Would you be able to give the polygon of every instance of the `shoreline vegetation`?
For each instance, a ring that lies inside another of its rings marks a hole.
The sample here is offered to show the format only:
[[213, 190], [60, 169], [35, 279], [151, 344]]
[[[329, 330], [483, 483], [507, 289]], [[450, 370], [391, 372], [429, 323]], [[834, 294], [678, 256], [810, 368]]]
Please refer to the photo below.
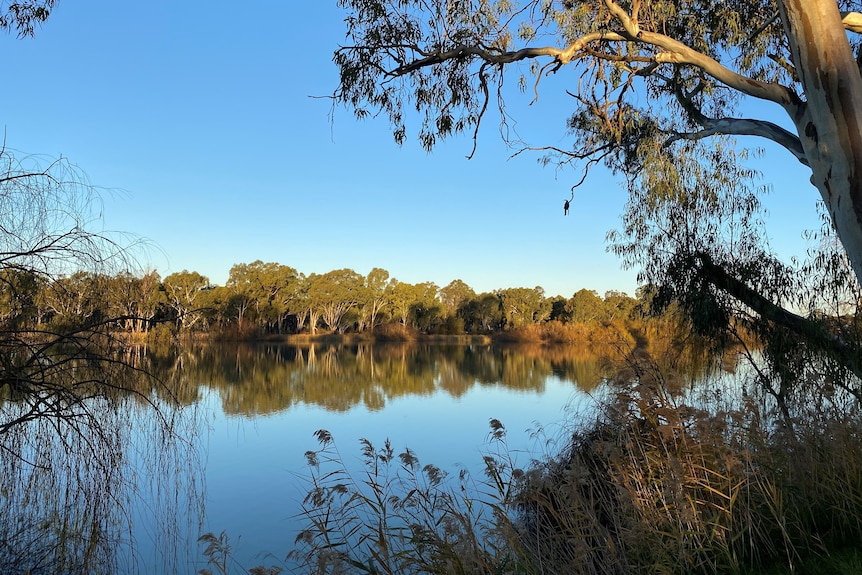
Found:
[[[830, 377], [829, 363], [794, 363], [794, 385], [787, 387], [763, 369], [761, 338], [733, 321], [725, 339], [694, 334], [692, 323], [673, 305], [653, 316], [654, 289], [643, 287], [635, 296], [579, 290], [569, 298], [546, 298], [540, 288], [474, 294], [455, 282], [446, 287], [379, 282], [345, 270], [296, 282], [296, 299], [275, 299], [269, 291], [244, 291], [237, 271], [230, 287], [216, 288], [189, 272], [173, 277], [83, 274], [37, 283], [26, 274], [6, 268], [3, 278], [14, 296], [5, 302], [9, 322], [34, 334], [102, 327], [118, 342], [152, 349], [137, 361], [161, 361], [186, 348], [209, 343], [256, 342], [315, 347], [393, 342], [414, 345], [534, 346], [562, 354], [585, 348], [601, 356], [603, 385], [590, 392], [597, 399], [589, 418], [570, 423], [570, 435], [551, 452], [530, 454], [532, 462], [518, 468], [506, 450], [504, 422], [492, 422], [493, 452], [484, 456], [485, 476], [465, 477], [419, 461], [420, 454], [393, 452], [389, 446], [365, 445], [363, 471], [354, 475], [343, 463], [355, 454], [340, 454], [326, 430], [318, 430], [319, 448], [308, 452], [310, 485], [305, 503], [305, 530], [283, 562], [251, 572], [346, 573], [423, 573], [602, 574], [655, 573], [687, 574], [862, 573], [862, 415], [852, 385]], [[208, 564], [200, 573], [245, 572], [229, 560], [229, 538], [209, 533], [200, 538]], [[695, 386], [687, 375], [695, 365], [722, 365], [733, 354], [749, 361], [719, 386]], [[191, 403], [193, 390], [165, 391]], [[269, 265], [258, 262], [242, 269], [263, 272]], [[327, 289], [348, 284], [357, 288], [335, 294]]]
[[[849, 575], [862, 572], [862, 419], [856, 399], [814, 377], [800, 386], [782, 409], [760, 390], [759, 371], [734, 366], [733, 383], [694, 383], [684, 375], [693, 360], [708, 355], [725, 365], [708, 340], [682, 336], [687, 331], [671, 321], [631, 321], [603, 324], [532, 327], [481, 337], [415, 335], [415, 342], [558, 345], [580, 343], [607, 350], [605, 387], [594, 393], [595, 403], [588, 416], [568, 423], [567, 437], [546, 453], [530, 453], [530, 463], [519, 465], [507, 448], [505, 422], [491, 420], [483, 477], [457, 474], [421, 460], [422, 453], [393, 451], [397, 436], [379, 446], [362, 440], [360, 470], [350, 467], [357, 454], [341, 452], [328, 430], [317, 431], [318, 448], [306, 452], [308, 489], [303, 508], [305, 526], [285, 560], [256, 568], [252, 573], [401, 574], [448, 573], [574, 574], [595, 575], [639, 573], [773, 575], [792, 573]], [[229, 573], [229, 528], [220, 535], [206, 534], [199, 540], [210, 563], [201, 573]], [[329, 334], [289, 339], [293, 343], [360, 343], [373, 340], [368, 334]], [[757, 349], [753, 337], [731, 353], [742, 354]]]

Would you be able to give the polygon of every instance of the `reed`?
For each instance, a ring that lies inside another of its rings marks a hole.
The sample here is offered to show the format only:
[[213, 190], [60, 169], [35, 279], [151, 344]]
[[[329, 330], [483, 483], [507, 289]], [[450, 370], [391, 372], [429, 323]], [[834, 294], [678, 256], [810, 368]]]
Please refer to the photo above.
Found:
[[770, 575], [776, 573], [859, 573], [862, 562], [862, 413], [858, 401], [824, 383], [810, 382], [790, 410], [777, 408], [742, 368], [710, 386], [685, 384], [695, 359], [672, 345], [634, 346], [628, 337], [617, 346], [625, 358], [604, 387], [594, 392], [595, 404], [588, 413], [580, 413], [551, 453], [534, 453], [525, 469], [507, 447], [505, 426], [491, 419], [488, 452], [483, 459], [484, 475], [475, 478], [465, 471], [452, 475], [434, 465], [422, 464], [410, 449], [397, 454], [388, 440], [381, 447], [362, 440], [362, 463], [358, 470], [346, 464], [328, 431], [317, 431], [318, 449], [307, 452], [309, 491], [303, 505], [305, 525], [288, 557], [296, 572], [323, 574], [537, 574], [610, 575], [634, 573]]
[[328, 432], [318, 431], [319, 450], [308, 453], [312, 482], [304, 508], [308, 522], [291, 557], [301, 563], [300, 573], [522, 573], [526, 574], [729, 573], [813, 572], [827, 564], [837, 573], [858, 572], [862, 534], [862, 425], [857, 404], [837, 398], [797, 408], [791, 427], [761, 400], [725, 389], [683, 393], [648, 357], [629, 366], [631, 377], [601, 401], [590, 422], [577, 425], [563, 453], [537, 458], [528, 469], [519, 469], [505, 450], [505, 427], [492, 419], [491, 435], [500, 449], [485, 458], [486, 477], [476, 481], [463, 472], [454, 478], [432, 465], [422, 466], [410, 450], [396, 456], [389, 442], [379, 449], [363, 441], [363, 472], [358, 478], [347, 469]]

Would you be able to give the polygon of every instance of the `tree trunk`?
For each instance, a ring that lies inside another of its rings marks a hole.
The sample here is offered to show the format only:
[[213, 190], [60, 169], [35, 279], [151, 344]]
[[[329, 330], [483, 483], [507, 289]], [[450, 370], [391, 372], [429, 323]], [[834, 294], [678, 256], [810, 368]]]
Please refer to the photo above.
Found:
[[862, 76], [849, 44], [836, 0], [780, 0], [779, 5], [782, 19], [790, 45], [795, 67], [807, 99], [807, 104], [795, 107], [793, 119], [812, 170], [812, 182], [820, 191], [838, 235], [847, 253], [857, 279], [862, 284]]

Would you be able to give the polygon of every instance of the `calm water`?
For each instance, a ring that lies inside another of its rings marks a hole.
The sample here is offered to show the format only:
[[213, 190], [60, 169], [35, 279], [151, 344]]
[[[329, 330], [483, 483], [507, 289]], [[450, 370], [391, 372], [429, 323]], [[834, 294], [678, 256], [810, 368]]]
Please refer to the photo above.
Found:
[[[554, 438], [562, 435], [560, 424], [567, 420], [566, 410], [580, 409], [600, 379], [598, 358], [571, 350], [549, 354], [538, 349], [426, 345], [426, 346], [379, 345], [369, 346], [319, 346], [311, 348], [271, 347], [209, 348], [201, 351], [198, 370], [189, 372], [200, 386], [201, 404], [208, 415], [209, 432], [206, 436], [205, 513], [202, 532], [229, 531], [236, 557], [248, 567], [265, 560], [266, 552], [283, 559], [302, 524], [299, 504], [305, 493], [305, 451], [318, 447], [312, 433], [321, 428], [331, 432], [345, 461], [359, 460], [359, 438], [365, 438], [380, 446], [388, 437], [397, 451], [410, 447], [421, 460], [455, 472], [463, 467], [480, 474], [483, 451], [487, 451], [488, 420], [496, 417], [508, 427], [510, 448], [539, 454], [544, 450], [530, 434], [540, 425], [546, 428], [544, 436]], [[528, 462], [528, 453], [518, 455]]]
[[[63, 462], [60, 447], [57, 465], [73, 471], [37, 492], [47, 501], [35, 511], [49, 516], [51, 505], [69, 507], [107, 498], [100, 496], [120, 484], [108, 499], [118, 507], [104, 524], [112, 531], [115, 569], [120, 572], [160, 573], [195, 572], [205, 566], [197, 539], [201, 533], [227, 531], [235, 559], [246, 568], [262, 563], [277, 564], [290, 550], [301, 524], [300, 504], [306, 490], [305, 451], [318, 447], [312, 433], [322, 428], [331, 432], [346, 463], [359, 462], [361, 437], [381, 446], [388, 437], [397, 453], [409, 446], [423, 464], [432, 463], [453, 473], [465, 468], [479, 477], [483, 453], [488, 452], [488, 419], [497, 418], [508, 428], [508, 444], [525, 466], [532, 457], [554, 452], [553, 440], [566, 437], [565, 423], [590, 410], [591, 394], [602, 381], [601, 360], [584, 349], [520, 347], [368, 344], [351, 346], [213, 345], [184, 351], [178, 355], [149, 354], [139, 359], [171, 388], [174, 400], [161, 404], [176, 434], [165, 437], [149, 406], [130, 400], [123, 409], [104, 414], [115, 419], [115, 441], [124, 454], [121, 470], [107, 479], [91, 479], [91, 492], [81, 492], [58, 504], [51, 494], [75, 480], [92, 461]], [[32, 473], [15, 481], [38, 486]]]

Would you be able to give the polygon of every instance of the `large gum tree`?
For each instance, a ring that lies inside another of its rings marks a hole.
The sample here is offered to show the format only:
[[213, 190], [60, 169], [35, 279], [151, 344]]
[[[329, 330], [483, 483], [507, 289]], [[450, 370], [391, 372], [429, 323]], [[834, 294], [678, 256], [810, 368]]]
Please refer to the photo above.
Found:
[[[562, 79], [572, 107], [567, 123], [571, 145], [547, 147], [534, 143], [513, 145], [543, 150], [551, 160], [575, 168], [574, 182], [583, 182], [592, 166], [603, 164], [625, 177], [634, 199], [645, 190], [676, 187], [696, 194], [725, 192], [753, 175], [741, 167], [745, 154], [736, 137], [753, 136], [779, 144], [796, 161], [810, 169], [810, 182], [819, 190], [828, 222], [843, 246], [849, 281], [857, 286], [862, 276], [862, 80], [860, 76], [862, 7], [858, 1], [803, 0], [339, 0], [346, 13], [347, 41], [333, 55], [341, 77], [333, 96], [335, 102], [353, 109], [358, 117], [383, 114], [390, 120], [397, 143], [405, 141], [410, 120], [418, 122], [418, 140], [429, 150], [445, 137], [462, 132], [477, 138], [479, 127], [489, 110], [510, 114], [503, 101], [507, 82], [539, 94], [550, 74]], [[685, 262], [675, 266], [666, 255], [656, 279], [670, 281], [666, 271], [672, 268], [689, 277], [686, 289], [694, 289], [694, 274], [748, 311], [814, 342], [857, 376], [861, 374], [858, 346], [792, 312], [780, 288], [766, 289], [765, 271], [751, 272], [765, 259], [750, 236], [743, 243], [725, 245], [723, 258], [712, 236], [677, 241], [688, 246]], [[722, 225], [723, 210], [739, 208], [755, 219], [759, 191], [751, 191], [747, 202], [695, 201], [676, 192], [664, 194], [688, 212], [689, 222], [705, 204], [712, 207], [699, 215]], [[769, 102], [786, 116], [786, 122], [744, 115], [747, 101]], [[655, 217], [630, 201], [627, 234], [638, 234], [630, 212]], [[748, 245], [748, 265], [735, 267], [741, 245]], [[617, 250], [634, 261], [634, 244], [621, 243]], [[640, 247], [655, 245], [652, 235], [640, 233]], [[680, 220], [667, 221], [669, 233], [679, 235]], [[690, 227], [710, 235], [710, 227]], [[687, 158], [700, 168], [681, 165]]]

